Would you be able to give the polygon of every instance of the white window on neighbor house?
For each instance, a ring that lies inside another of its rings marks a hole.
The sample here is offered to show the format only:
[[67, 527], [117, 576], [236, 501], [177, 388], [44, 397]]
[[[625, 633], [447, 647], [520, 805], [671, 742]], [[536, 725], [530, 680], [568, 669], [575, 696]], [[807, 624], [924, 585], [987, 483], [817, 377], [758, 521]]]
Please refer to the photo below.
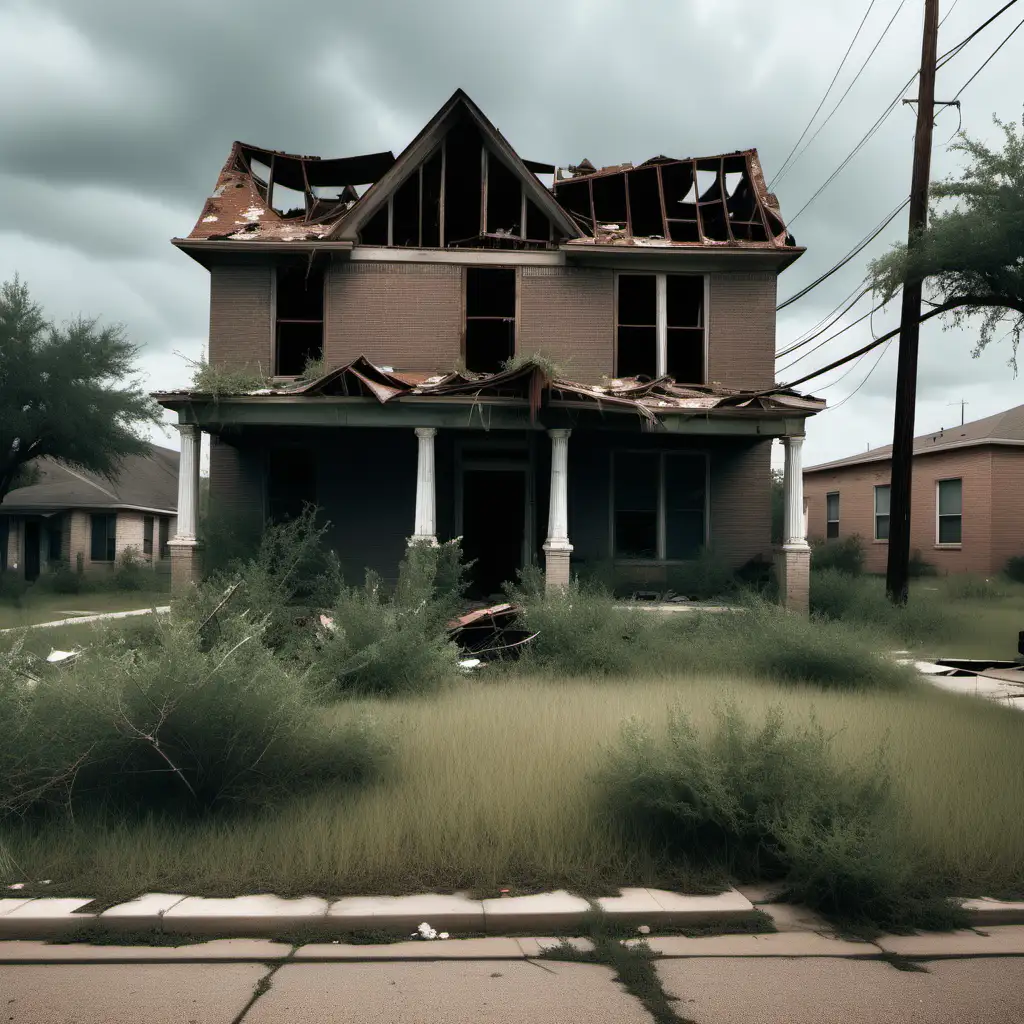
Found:
[[834, 539], [839, 537], [840, 497], [839, 492], [831, 492], [826, 494], [826, 539]]
[[665, 561], [685, 560], [695, 558], [707, 539], [708, 460], [704, 453], [619, 451], [614, 453], [613, 472], [613, 550], [615, 559]]
[[874, 489], [874, 540], [887, 541], [889, 537], [890, 513], [890, 485], [876, 485]]
[[947, 544], [960, 545], [962, 540], [962, 479], [937, 480], [937, 525], [936, 540], [939, 545]]

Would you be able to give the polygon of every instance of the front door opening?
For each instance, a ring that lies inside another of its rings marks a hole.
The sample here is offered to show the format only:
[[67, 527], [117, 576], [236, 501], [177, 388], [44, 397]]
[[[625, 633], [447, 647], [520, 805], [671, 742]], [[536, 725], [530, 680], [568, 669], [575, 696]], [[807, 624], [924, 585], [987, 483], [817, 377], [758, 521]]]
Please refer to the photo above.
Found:
[[503, 582], [515, 582], [517, 571], [522, 568], [526, 525], [526, 472], [522, 469], [464, 469], [463, 475], [463, 550], [466, 562], [475, 561], [469, 573], [471, 597], [482, 599], [500, 595]]

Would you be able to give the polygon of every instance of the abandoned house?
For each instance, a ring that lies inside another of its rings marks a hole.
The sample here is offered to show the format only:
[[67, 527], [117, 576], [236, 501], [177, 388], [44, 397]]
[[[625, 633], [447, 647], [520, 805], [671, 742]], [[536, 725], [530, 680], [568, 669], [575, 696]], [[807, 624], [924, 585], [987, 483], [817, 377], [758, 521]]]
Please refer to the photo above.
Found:
[[541, 564], [550, 588], [564, 585], [572, 573], [609, 566], [635, 586], [656, 587], [707, 545], [735, 567], [770, 555], [770, 451], [775, 437], [785, 444], [789, 519], [779, 567], [784, 598], [792, 607], [806, 607], [808, 551], [803, 529], [801, 448], [806, 420], [825, 403], [777, 388], [774, 377], [776, 276], [801, 255], [766, 184], [754, 149], [694, 160], [657, 156], [641, 164], [596, 168], [587, 161], [565, 168], [522, 159], [470, 99], [459, 90], [396, 159], [390, 152], [335, 159], [292, 155], [235, 143], [191, 234], [172, 243], [210, 270], [211, 293], [208, 361], [213, 370], [260, 372], [266, 384], [243, 394], [158, 393], [160, 404], [178, 413], [182, 444], [178, 538], [170, 544], [177, 580], [195, 578], [201, 556], [195, 522], [200, 435], [211, 435], [210, 506], [247, 529], [317, 504], [331, 524], [329, 536], [346, 570], [356, 578], [367, 566], [392, 579], [408, 542], [461, 537], [477, 595], [489, 596], [526, 564]]
[[[988, 417], [917, 437], [913, 444], [910, 535], [912, 550], [942, 573], [967, 572], [985, 574], [1000, 574], [1010, 557], [1024, 555], [1024, 404]], [[888, 556], [891, 444], [805, 469], [806, 506], [810, 536], [816, 540], [837, 539], [859, 536], [864, 543], [866, 571], [884, 573]]]
[[179, 452], [153, 445], [148, 456], [127, 456], [114, 479], [67, 467], [44, 457], [35, 461], [36, 480], [8, 492], [0, 503], [0, 571], [10, 572], [30, 582], [61, 564], [93, 576], [109, 573], [128, 550], [159, 573], [171, 571], [169, 542], [175, 534]]

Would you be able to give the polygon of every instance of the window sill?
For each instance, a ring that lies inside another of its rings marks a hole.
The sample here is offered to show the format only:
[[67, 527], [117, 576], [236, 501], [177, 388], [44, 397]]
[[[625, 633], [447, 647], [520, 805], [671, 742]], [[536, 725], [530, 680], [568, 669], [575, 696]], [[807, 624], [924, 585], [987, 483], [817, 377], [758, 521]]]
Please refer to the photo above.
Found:
[[875, 538], [872, 542], [874, 544], [885, 545], [889, 544], [887, 539], [881, 539]]
[[962, 549], [962, 543], [937, 543], [932, 546], [936, 550], [958, 550]]

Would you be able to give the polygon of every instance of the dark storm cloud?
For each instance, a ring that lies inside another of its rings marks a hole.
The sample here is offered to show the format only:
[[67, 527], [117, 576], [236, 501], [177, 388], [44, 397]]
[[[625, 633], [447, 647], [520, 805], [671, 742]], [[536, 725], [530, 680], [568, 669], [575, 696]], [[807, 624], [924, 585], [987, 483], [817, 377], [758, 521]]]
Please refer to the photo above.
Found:
[[[866, 5], [788, 0], [767, 6], [754, 0], [525, 0], [509, 5], [468, 0], [279, 3], [188, 1], [143, 4], [117, 0], [0, 0], [0, 252], [0, 278], [20, 268], [46, 306], [59, 316], [84, 311], [123, 321], [146, 348], [146, 365], [154, 385], [180, 384], [188, 369], [169, 355], [173, 348], [199, 355], [206, 318], [205, 273], [166, 243], [169, 236], [188, 233], [234, 138], [277, 149], [330, 156], [404, 147], [456, 87], [464, 87], [523, 156], [565, 164], [587, 157], [599, 165], [655, 155], [701, 155], [757, 145], [769, 179], [775, 174], [828, 83]], [[780, 296], [789, 295], [830, 266], [908, 193], [914, 113], [902, 105], [831, 187], [794, 221], [793, 232], [809, 253], [780, 279]], [[919, 56], [920, 3], [910, 0], [838, 114], [777, 186], [784, 214], [792, 217], [843, 159], [909, 77]], [[952, 388], [978, 387], [971, 414], [980, 416], [1020, 400], [1001, 351], [972, 360], [973, 332], [943, 332], [933, 323], [922, 330], [922, 416], [938, 416]], [[846, 439], [868, 424], [880, 436], [878, 404], [891, 400], [894, 346], [856, 396], [812, 425], [808, 447], [811, 459], [845, 454]], [[867, 253], [779, 317], [780, 347], [826, 315], [857, 283], [869, 258], [906, 232], [901, 216]], [[992, 139], [991, 110], [1015, 118], [1022, 97], [1005, 95], [1022, 51], [1015, 39], [965, 95], [965, 126]], [[959, 0], [941, 32], [940, 51], [964, 36], [999, 5], [993, 0]], [[977, 42], [940, 74], [939, 93], [955, 91], [1007, 30], [1000, 28]], [[844, 89], [900, 1], [879, 0], [838, 86]], [[800, 362], [784, 379], [819, 366], [870, 339], [867, 322]], [[941, 145], [956, 126], [956, 113], [943, 113], [936, 131], [936, 175], [958, 166]], [[824, 396], [839, 402], [859, 385], [875, 357], [871, 355]], [[895, 324], [899, 304], [873, 318], [876, 334]]]

